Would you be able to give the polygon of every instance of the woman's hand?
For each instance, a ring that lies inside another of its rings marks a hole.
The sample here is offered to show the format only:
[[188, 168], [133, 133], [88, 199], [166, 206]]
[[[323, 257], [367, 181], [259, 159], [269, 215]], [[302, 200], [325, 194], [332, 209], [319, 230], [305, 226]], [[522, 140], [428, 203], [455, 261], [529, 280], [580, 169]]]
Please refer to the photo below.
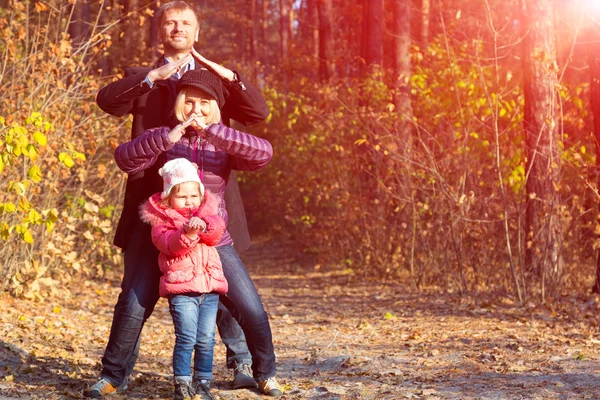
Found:
[[195, 117], [195, 119], [193, 123], [192, 122], [192, 126], [198, 130], [204, 131], [207, 127], [208, 125], [206, 122], [206, 117], [203, 115], [199, 116], [195, 114], [193, 114]]
[[187, 119], [173, 128], [168, 134], [169, 141], [172, 143], [177, 143], [181, 138], [185, 132], [185, 130], [188, 126], [193, 125], [197, 118], [195, 114], [191, 114]]

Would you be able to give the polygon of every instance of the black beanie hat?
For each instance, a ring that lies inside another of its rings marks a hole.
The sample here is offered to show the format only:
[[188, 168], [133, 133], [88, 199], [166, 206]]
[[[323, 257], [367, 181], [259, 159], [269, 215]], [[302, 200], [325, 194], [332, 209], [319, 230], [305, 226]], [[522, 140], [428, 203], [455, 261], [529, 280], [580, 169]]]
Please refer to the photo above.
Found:
[[177, 83], [177, 92], [181, 91], [181, 88], [191, 86], [200, 89], [214, 98], [217, 102], [219, 108], [222, 108], [225, 102], [222, 83], [221, 79], [206, 69], [202, 69], [200, 70], [190, 70], [184, 73]]

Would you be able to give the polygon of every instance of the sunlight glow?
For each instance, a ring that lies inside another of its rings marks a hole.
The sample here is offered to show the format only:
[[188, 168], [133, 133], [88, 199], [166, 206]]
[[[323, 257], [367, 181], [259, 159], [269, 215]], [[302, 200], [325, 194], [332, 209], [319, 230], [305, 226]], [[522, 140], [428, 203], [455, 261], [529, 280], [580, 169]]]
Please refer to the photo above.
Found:
[[584, 0], [584, 5], [586, 13], [587, 12], [594, 13], [595, 16], [600, 15], [600, 0]]

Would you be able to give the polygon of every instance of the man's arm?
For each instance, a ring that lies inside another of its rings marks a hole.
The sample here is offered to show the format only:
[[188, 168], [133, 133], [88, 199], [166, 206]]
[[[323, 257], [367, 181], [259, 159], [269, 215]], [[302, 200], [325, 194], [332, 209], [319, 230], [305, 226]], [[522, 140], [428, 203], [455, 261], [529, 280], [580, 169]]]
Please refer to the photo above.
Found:
[[225, 105], [222, 112], [229, 117], [245, 125], [252, 125], [264, 121], [270, 114], [270, 110], [259, 90], [238, 73], [205, 58], [194, 49], [192, 49], [192, 54], [198, 63], [202, 65], [221, 78], [224, 84], [226, 90], [225, 95]]
[[187, 65], [191, 60], [193, 56], [189, 55], [175, 62], [165, 64], [157, 68], [141, 67], [128, 68], [125, 72], [125, 77], [106, 86], [99, 91], [96, 100], [100, 108], [104, 111], [112, 115], [120, 117], [132, 112], [135, 100], [154, 88], [156, 82], [168, 79]]
[[102, 88], [98, 93], [96, 99], [98, 106], [104, 111], [114, 116], [120, 117], [128, 114], [132, 112], [134, 101], [141, 96], [151, 90], [150, 86], [143, 83], [151, 68], [135, 67], [137, 68], [130, 68], [125, 70], [125, 77]]

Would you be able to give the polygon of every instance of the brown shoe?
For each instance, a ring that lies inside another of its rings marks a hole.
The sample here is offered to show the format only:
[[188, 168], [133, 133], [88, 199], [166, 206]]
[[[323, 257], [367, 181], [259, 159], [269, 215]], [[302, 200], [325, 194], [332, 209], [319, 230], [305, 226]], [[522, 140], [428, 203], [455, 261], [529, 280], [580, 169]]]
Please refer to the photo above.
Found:
[[282, 396], [283, 392], [283, 388], [279, 385], [275, 377], [272, 377], [265, 380], [259, 382], [259, 387], [262, 393], [269, 396], [274, 397], [278, 397]]

